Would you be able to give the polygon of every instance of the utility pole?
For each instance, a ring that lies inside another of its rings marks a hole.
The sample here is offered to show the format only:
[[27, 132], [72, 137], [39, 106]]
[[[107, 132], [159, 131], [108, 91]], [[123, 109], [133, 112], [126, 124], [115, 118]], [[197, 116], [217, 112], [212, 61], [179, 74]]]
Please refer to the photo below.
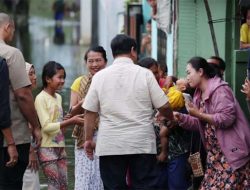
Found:
[[215, 34], [213, 24], [211, 13], [210, 8], [208, 2], [208, 0], [204, 0], [204, 2], [207, 14], [208, 19], [208, 23], [210, 28], [211, 35], [213, 43], [214, 51], [216, 56], [219, 56], [218, 48]]

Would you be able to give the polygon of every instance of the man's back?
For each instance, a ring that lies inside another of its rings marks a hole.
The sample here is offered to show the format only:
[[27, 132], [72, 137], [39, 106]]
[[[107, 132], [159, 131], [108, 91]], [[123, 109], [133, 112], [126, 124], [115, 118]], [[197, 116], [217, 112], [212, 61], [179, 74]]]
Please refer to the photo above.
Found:
[[14, 90], [30, 85], [30, 82], [27, 75], [25, 68], [25, 62], [22, 53], [17, 49], [6, 44], [2, 41], [0, 43], [0, 56], [4, 57], [6, 60], [8, 66], [9, 72], [10, 89], [9, 90], [10, 94], [10, 98], [11, 118], [12, 123], [11, 127], [14, 132], [15, 133], [13, 133], [16, 144], [30, 143], [30, 132], [27, 126], [27, 121], [24, 117], [19, 108], [14, 94]]
[[94, 89], [99, 100], [100, 112], [100, 122], [97, 145], [96, 151], [98, 155], [110, 155], [133, 154], [147, 153], [152, 154], [156, 153], [155, 137], [152, 123], [153, 107], [159, 107], [166, 103], [167, 99], [157, 83], [152, 73], [148, 70], [133, 64], [131, 59], [122, 57], [115, 60], [113, 65], [96, 74], [93, 79], [91, 86]]

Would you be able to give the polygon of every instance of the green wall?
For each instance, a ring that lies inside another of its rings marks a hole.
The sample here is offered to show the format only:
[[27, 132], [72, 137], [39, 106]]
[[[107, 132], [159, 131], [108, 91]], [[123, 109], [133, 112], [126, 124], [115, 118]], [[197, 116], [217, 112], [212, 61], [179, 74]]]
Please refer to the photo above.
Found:
[[[182, 77], [186, 75], [185, 70], [186, 64], [189, 59], [194, 56], [199, 56], [207, 58], [215, 54], [213, 47], [212, 39], [208, 22], [207, 14], [203, 0], [178, 0], [178, 16], [177, 49], [178, 52], [177, 57], [177, 76]], [[222, 21], [214, 24], [215, 33], [220, 57], [225, 58], [225, 39], [226, 22]], [[225, 0], [215, 1], [217, 0], [208, 0], [213, 20], [226, 18], [226, 5], [227, 1]]]

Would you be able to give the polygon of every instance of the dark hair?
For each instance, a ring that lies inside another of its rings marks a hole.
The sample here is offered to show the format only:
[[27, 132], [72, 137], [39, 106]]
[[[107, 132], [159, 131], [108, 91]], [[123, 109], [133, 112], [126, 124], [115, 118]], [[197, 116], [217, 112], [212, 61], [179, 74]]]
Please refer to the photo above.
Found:
[[106, 62], [107, 62], [107, 58], [105, 49], [101, 46], [92, 46], [94, 47], [90, 47], [86, 52], [84, 56], [84, 60], [87, 61], [89, 51], [90, 52], [91, 51], [101, 53], [103, 58], [105, 61]]
[[217, 56], [212, 56], [208, 59], [213, 59], [217, 60], [219, 64], [218, 65], [219, 69], [225, 71], [226, 67], [225, 61], [221, 58]]
[[116, 55], [127, 54], [131, 52], [131, 48], [133, 47], [136, 52], [137, 46], [136, 41], [132, 38], [126, 35], [122, 34], [118, 34], [113, 38], [111, 42], [111, 46], [113, 57], [114, 57], [118, 56]]
[[208, 63], [204, 58], [200, 57], [192, 57], [187, 63], [192, 65], [192, 66], [197, 72], [199, 69], [203, 69], [204, 74], [209, 78], [213, 78], [217, 73], [216, 72]]
[[208, 63], [215, 71], [217, 76], [220, 76], [218, 77], [223, 78], [223, 73], [222, 75], [221, 70], [224, 71], [225, 71], [226, 67], [226, 65], [223, 59], [217, 56], [212, 56], [208, 59], [214, 59], [218, 61], [218, 63], [208, 62]]
[[169, 76], [171, 77], [174, 84], [176, 84], [176, 83], [178, 79], [176, 76]]
[[150, 69], [153, 65], [154, 67], [154, 65], [158, 67], [158, 64], [156, 60], [152, 58], [148, 57], [144, 58], [143, 58], [139, 60], [138, 65], [145, 68]]
[[52, 78], [57, 72], [57, 71], [62, 69], [63, 71], [64, 69], [65, 76], [64, 74], [64, 78], [66, 78], [66, 73], [64, 67], [60, 64], [54, 61], [50, 61], [46, 63], [43, 68], [42, 74], [42, 78], [43, 88], [46, 88], [48, 84], [47, 83], [46, 79], [48, 78]]
[[159, 63], [159, 69], [165, 74], [169, 73], [168, 72], [168, 68], [165, 62], [166, 61], [158, 61]]
[[151, 24], [152, 22], [152, 20], [150, 18], [147, 22], [147, 24]]

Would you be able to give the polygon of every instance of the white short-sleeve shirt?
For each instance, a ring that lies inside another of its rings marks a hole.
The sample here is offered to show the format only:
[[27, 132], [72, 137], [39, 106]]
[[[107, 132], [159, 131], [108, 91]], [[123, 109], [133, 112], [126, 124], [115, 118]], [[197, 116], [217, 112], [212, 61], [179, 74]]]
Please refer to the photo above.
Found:
[[124, 57], [116, 58], [113, 64], [107, 68], [95, 74], [92, 80], [90, 88], [83, 104], [83, 108], [90, 111], [99, 112], [100, 120], [96, 149], [97, 156], [114, 155], [137, 154], [156, 154], [156, 141], [153, 126], [153, 108], [158, 108], [167, 103], [168, 99], [158, 84], [153, 74], [150, 70], [146, 69], [134, 64], [131, 59]]

